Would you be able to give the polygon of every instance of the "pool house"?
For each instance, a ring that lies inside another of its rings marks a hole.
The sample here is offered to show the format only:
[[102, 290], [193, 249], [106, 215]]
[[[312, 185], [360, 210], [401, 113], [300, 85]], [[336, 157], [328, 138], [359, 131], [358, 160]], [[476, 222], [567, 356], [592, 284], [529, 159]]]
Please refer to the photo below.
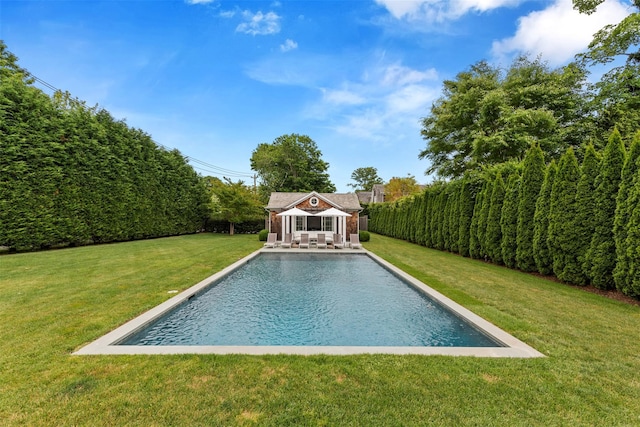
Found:
[[302, 232], [307, 233], [312, 237], [320, 233], [330, 234], [337, 233], [341, 235], [343, 239], [348, 239], [350, 234], [355, 234], [359, 232], [359, 213], [362, 209], [356, 193], [318, 193], [314, 191], [309, 193], [291, 192], [273, 192], [265, 209], [269, 212], [268, 229], [270, 233], [277, 233], [278, 240], [282, 240], [285, 233], [291, 233], [297, 239]]

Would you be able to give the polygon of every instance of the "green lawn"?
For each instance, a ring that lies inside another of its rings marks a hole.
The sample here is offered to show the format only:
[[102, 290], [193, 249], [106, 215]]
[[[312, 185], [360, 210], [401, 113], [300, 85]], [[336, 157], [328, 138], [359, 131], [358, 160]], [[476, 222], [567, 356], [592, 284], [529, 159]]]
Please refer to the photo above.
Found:
[[205, 234], [189, 236], [13, 255], [0, 257], [0, 425], [178, 425], [385, 425], [523, 425], [640, 425], [640, 307], [628, 305], [570, 287], [507, 269], [375, 235], [364, 246], [547, 355], [545, 359], [488, 359], [465, 357], [371, 355], [355, 356], [228, 356], [206, 355], [157, 356], [71, 356], [71, 352], [170, 297], [169, 290], [183, 290], [262, 246], [255, 236], [227, 236]]

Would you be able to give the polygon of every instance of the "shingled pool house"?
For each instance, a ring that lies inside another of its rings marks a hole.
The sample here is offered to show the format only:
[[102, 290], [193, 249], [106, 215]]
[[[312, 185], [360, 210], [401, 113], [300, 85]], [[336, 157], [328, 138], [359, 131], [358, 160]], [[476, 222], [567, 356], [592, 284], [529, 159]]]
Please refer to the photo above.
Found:
[[359, 213], [362, 209], [356, 193], [318, 193], [314, 191], [309, 193], [291, 192], [276, 192], [272, 193], [266, 208], [269, 213], [268, 228], [270, 233], [277, 233], [277, 239], [281, 241], [285, 233], [292, 233], [294, 239], [304, 232], [312, 236], [322, 233], [330, 235], [334, 233], [340, 234], [344, 242], [349, 239], [350, 234], [357, 234], [359, 230]]

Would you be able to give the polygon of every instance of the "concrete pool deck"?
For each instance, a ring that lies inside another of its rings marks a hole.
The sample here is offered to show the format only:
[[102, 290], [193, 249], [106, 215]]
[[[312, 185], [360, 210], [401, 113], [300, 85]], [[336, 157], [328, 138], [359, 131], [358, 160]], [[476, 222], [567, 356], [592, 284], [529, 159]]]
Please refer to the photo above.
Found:
[[[305, 355], [349, 355], [362, 354], [435, 355], [522, 358], [546, 357], [543, 354], [443, 295], [374, 254], [364, 249], [320, 249], [314, 248], [306, 249], [277, 247], [261, 249], [245, 257], [166, 301], [78, 350], [73, 355], [162, 354], [239, 354], [255, 355], [278, 354]], [[457, 315], [465, 321], [502, 344], [502, 347], [425, 347], [413, 346], [409, 347], [355, 346], [165, 346], [117, 345], [127, 337], [143, 328], [152, 321], [201, 292], [212, 283], [244, 265], [259, 254], [268, 252], [290, 253], [321, 253], [334, 254], [355, 253], [370, 257], [391, 272], [404, 280], [417, 290], [427, 295]]]

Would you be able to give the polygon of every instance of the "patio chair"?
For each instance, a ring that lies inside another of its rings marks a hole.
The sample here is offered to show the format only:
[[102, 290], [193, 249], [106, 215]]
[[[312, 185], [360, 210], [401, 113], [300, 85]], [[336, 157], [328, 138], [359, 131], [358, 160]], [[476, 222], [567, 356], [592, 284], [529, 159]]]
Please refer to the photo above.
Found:
[[304, 248], [309, 249], [309, 234], [307, 233], [302, 233], [300, 236], [300, 240], [299, 247], [300, 249]]
[[359, 235], [357, 234], [350, 234], [350, 247], [353, 249], [357, 249], [362, 248], [362, 246], [359, 240]]
[[277, 233], [269, 233], [268, 236], [266, 243], [264, 243], [264, 247], [271, 248], [275, 248], [277, 241]]
[[316, 244], [318, 249], [326, 249], [327, 247], [326, 237], [324, 233], [319, 233], [317, 236], [317, 244]]
[[291, 248], [292, 246], [292, 234], [290, 233], [286, 233], [284, 237], [284, 239], [280, 246], [283, 248]]
[[344, 245], [342, 241], [342, 237], [341, 234], [334, 233], [333, 236], [333, 247], [336, 249], [341, 249], [345, 246]]

